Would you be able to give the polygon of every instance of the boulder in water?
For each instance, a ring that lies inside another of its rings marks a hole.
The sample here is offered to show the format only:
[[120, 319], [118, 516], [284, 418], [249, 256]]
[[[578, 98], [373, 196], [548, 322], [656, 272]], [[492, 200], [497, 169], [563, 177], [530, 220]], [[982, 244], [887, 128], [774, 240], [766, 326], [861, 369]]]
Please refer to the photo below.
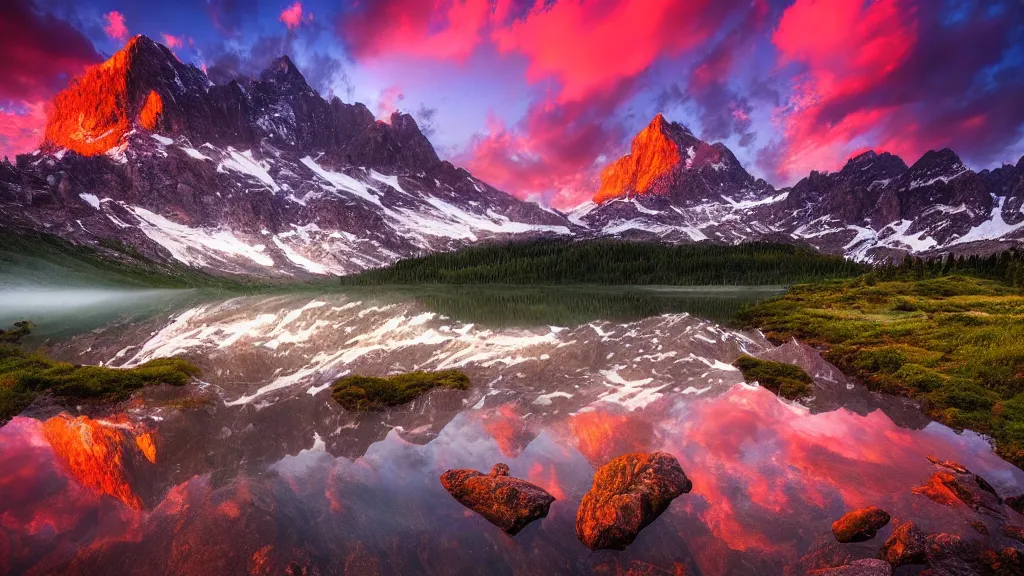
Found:
[[862, 542], [876, 537], [877, 531], [889, 523], [890, 515], [879, 508], [873, 506], [849, 512], [832, 524], [832, 531], [837, 541], [841, 543]]
[[454, 498], [509, 534], [515, 535], [531, 522], [547, 515], [550, 505], [556, 499], [545, 490], [524, 480], [509, 476], [509, 467], [502, 463], [494, 465], [490, 473], [486, 475], [471, 469], [455, 469], [444, 472], [440, 478], [442, 485]]
[[885, 561], [877, 559], [860, 559], [841, 566], [831, 568], [827, 568], [809, 571], [807, 575], [820, 576], [891, 576], [893, 572], [891, 565]]
[[617, 457], [601, 467], [596, 471], [591, 488], [582, 499], [576, 518], [576, 533], [581, 542], [591, 549], [613, 549], [622, 550], [633, 542], [639, 532], [664, 512], [676, 497], [691, 490], [692, 484], [674, 456], [662, 452], [647, 453], [632, 453]]
[[889, 539], [884, 544], [881, 551], [881, 557], [894, 567], [912, 564], [924, 564], [926, 555], [926, 535], [912, 522], [906, 522], [896, 527]]

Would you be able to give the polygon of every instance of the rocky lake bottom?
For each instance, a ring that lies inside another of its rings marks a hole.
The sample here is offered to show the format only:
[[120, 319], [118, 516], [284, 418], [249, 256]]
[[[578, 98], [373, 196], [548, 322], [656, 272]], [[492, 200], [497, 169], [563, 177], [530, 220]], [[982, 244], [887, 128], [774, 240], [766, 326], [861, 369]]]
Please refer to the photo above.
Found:
[[[163, 356], [182, 356], [203, 369], [201, 379], [184, 387], [154, 387], [113, 408], [36, 405], [0, 429], [0, 574], [217, 574], [804, 574], [875, 556], [896, 528], [911, 521], [925, 534], [939, 533], [995, 551], [1024, 547], [1005, 527], [1024, 524], [1024, 517], [999, 499], [1024, 493], [1024, 472], [997, 457], [984, 437], [931, 422], [909, 401], [870, 393], [797, 341], [775, 346], [758, 333], [730, 330], [714, 312], [735, 307], [708, 293], [636, 298], [619, 294], [563, 294], [538, 306], [518, 295], [476, 299], [449, 293], [416, 297], [371, 292], [250, 296], [211, 300], [195, 294], [153, 293], [134, 314], [88, 301], [89, 312], [38, 314], [48, 353], [61, 360], [127, 368]], [[589, 550], [575, 535], [576, 514], [598, 468], [622, 454], [657, 451], [673, 455], [693, 484], [623, 550]], [[509, 475], [536, 484], [555, 498], [546, 516], [509, 535], [451, 497], [438, 478], [452, 467], [486, 472], [498, 463], [507, 464]], [[469, 390], [434, 390], [402, 407], [375, 413], [349, 413], [330, 399], [330, 383], [347, 374], [377, 375], [458, 368], [473, 382]], [[732, 362], [742, 354], [797, 364], [814, 378], [814, 396], [801, 403], [782, 400], [764, 388], [746, 383]], [[885, 510], [893, 519], [868, 541], [839, 544], [831, 525], [847, 512], [872, 506]], [[941, 461], [954, 461], [970, 472], [952, 472]], [[905, 566], [895, 573], [917, 574], [923, 566]]]

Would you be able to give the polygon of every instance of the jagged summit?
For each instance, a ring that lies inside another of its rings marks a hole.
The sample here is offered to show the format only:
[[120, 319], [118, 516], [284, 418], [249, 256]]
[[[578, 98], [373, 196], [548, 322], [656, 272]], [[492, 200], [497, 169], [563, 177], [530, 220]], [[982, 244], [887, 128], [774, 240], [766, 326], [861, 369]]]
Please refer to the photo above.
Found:
[[276, 84], [285, 90], [308, 93], [314, 93], [313, 89], [309, 86], [305, 78], [300, 72], [291, 59], [286, 55], [282, 55], [276, 59], [264, 70], [260, 73], [259, 78], [262, 82], [267, 82]]
[[239, 149], [258, 149], [265, 144], [310, 155], [328, 154], [347, 163], [383, 169], [398, 163], [408, 170], [424, 171], [441, 161], [410, 115], [399, 115], [389, 124], [376, 125], [372, 114], [363, 104], [346, 104], [334, 97], [329, 103], [311, 88], [292, 60], [287, 55], [277, 58], [255, 79], [242, 78], [222, 85], [213, 85], [201, 69], [181, 63], [166, 47], [141, 34], [128, 41], [125, 46], [105, 62], [91, 68], [55, 98], [42, 147], [46, 151], [65, 149], [87, 156], [105, 154], [125, 144], [130, 134], [146, 131], [173, 138], [183, 138], [196, 145], [207, 143]]
[[618, 198], [629, 198], [635, 196], [671, 197], [676, 201], [684, 203], [700, 201], [712, 197], [717, 197], [727, 184], [740, 190], [729, 190], [744, 198], [762, 187], [745, 171], [728, 147], [721, 143], [710, 144], [699, 139], [687, 128], [678, 123], [668, 121], [660, 112], [634, 137], [629, 154], [608, 165], [601, 174], [601, 187], [592, 199], [599, 204]]
[[411, 115], [395, 111], [386, 122], [378, 122], [366, 105], [321, 97], [307, 82], [290, 57], [280, 56], [258, 75], [215, 85], [201, 69], [180, 62], [168, 48], [139, 35], [103, 63], [89, 69], [55, 98], [42, 152], [18, 156], [16, 166], [0, 163], [0, 207], [7, 225], [57, 234], [72, 242], [102, 247], [115, 239], [158, 261], [173, 261], [219, 273], [287, 277], [350, 273], [426, 252], [449, 251], [477, 241], [523, 235], [571, 234], [568, 221], [561, 215], [503, 193], [440, 158]]
[[748, 173], [725, 144], [704, 142], [680, 125], [659, 114], [633, 139], [629, 153], [605, 167], [597, 195], [568, 214], [570, 220], [606, 235], [680, 242], [709, 240], [730, 243], [753, 240], [788, 238], [863, 260], [880, 260], [936, 250], [989, 249], [1002, 243], [1024, 243], [1024, 161], [978, 174], [967, 168], [952, 149], [928, 151], [911, 166], [894, 154], [869, 149], [850, 157], [840, 171], [814, 171], [790, 187], [778, 190]]
[[104, 62], [91, 67], [54, 98], [52, 110], [49, 115], [42, 144], [44, 150], [66, 148], [86, 156], [101, 154], [118, 145], [127, 133], [134, 128], [157, 129], [164, 116], [163, 88], [157, 79], [163, 70], [174, 71], [174, 63], [180, 64], [169, 50], [145, 36], [138, 35], [129, 40], [124, 47]]
[[894, 175], [907, 169], [907, 165], [900, 157], [887, 152], [879, 153], [873, 150], [869, 150], [850, 158], [840, 172], [849, 174], [855, 171], [879, 171], [884, 172], [890, 175]]
[[619, 197], [628, 197], [632, 195], [665, 194], [674, 182], [675, 177], [674, 173], [683, 160], [681, 147], [690, 143], [688, 139], [696, 140], [678, 124], [668, 123], [660, 112], [632, 141], [629, 154], [606, 167], [601, 173], [601, 186], [593, 200], [599, 203]]

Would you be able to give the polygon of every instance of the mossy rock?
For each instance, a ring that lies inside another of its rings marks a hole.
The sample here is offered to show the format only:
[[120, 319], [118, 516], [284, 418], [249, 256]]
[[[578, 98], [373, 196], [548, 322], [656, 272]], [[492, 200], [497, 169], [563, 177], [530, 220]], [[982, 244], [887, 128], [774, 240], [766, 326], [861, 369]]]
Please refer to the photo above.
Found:
[[0, 424], [5, 423], [30, 405], [40, 395], [48, 395], [63, 403], [77, 403], [83, 401], [119, 401], [127, 399], [134, 391], [146, 386], [161, 384], [181, 386], [200, 374], [200, 369], [180, 358], [161, 358], [152, 360], [137, 367], [121, 369], [98, 366], [84, 366], [55, 361], [39, 353], [27, 353], [17, 345], [0, 343]]
[[381, 411], [388, 407], [405, 404], [434, 388], [441, 387], [457, 390], [467, 390], [471, 384], [468, 376], [458, 370], [445, 370], [441, 371], [417, 371], [384, 377], [377, 377], [354, 375], [344, 377], [331, 384], [332, 396], [344, 409], [352, 411]]
[[733, 363], [742, 373], [746, 382], [756, 382], [780, 396], [787, 399], [794, 400], [810, 396], [813, 390], [813, 380], [801, 367], [790, 364], [755, 358], [744, 354]]

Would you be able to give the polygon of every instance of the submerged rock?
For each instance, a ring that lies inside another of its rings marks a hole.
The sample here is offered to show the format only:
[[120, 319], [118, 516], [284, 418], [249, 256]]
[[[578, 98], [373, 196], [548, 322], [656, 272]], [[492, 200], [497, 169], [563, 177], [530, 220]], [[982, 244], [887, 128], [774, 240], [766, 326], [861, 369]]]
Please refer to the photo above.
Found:
[[576, 518], [576, 533], [581, 542], [591, 549], [613, 549], [622, 550], [633, 542], [639, 532], [664, 512], [676, 497], [691, 490], [692, 484], [674, 456], [661, 452], [654, 452], [649, 454], [633, 453], [617, 457], [601, 467], [596, 471], [591, 488], [582, 499]]
[[889, 523], [891, 517], [886, 511], [873, 506], [849, 512], [832, 524], [832, 531], [837, 541], [843, 543], [862, 542], [876, 537], [877, 531]]
[[515, 535], [531, 522], [547, 515], [550, 505], [556, 499], [545, 490], [524, 480], [509, 476], [509, 467], [503, 463], [495, 464], [487, 476], [473, 469], [455, 469], [444, 472], [440, 478], [442, 485], [454, 498], [509, 534]]
[[941, 461], [933, 457], [926, 458], [941, 469], [931, 476], [927, 484], [913, 488], [912, 493], [926, 496], [936, 502], [949, 506], [961, 503], [977, 511], [986, 512], [998, 517], [1005, 517], [1002, 507], [1002, 503], [994, 488], [982, 477], [973, 473], [958, 463], [951, 461]]
[[990, 535], [988, 528], [984, 522], [978, 521], [972, 521], [970, 524], [971, 528], [980, 534], [986, 536]]
[[1006, 505], [1018, 513], [1024, 515], [1024, 494], [1019, 495], [1007, 497], [1004, 501]]
[[986, 546], [981, 540], [966, 540], [958, 536], [942, 533], [937, 533], [926, 536], [926, 559], [928, 567], [927, 573], [931, 576], [974, 576], [981, 575], [1004, 576], [1018, 576], [1024, 572], [1024, 560], [1020, 551], [1008, 547], [1001, 550], [994, 550]]
[[893, 567], [897, 567], [910, 564], [921, 564], [925, 562], [926, 544], [925, 534], [912, 522], [906, 522], [896, 527], [891, 537], [884, 543], [881, 552], [881, 557]]
[[1024, 527], [1008, 524], [1001, 527], [1001, 533], [1005, 536], [1016, 540], [1024, 544]]
[[807, 573], [808, 575], [821, 576], [891, 576], [893, 572], [891, 565], [885, 561], [877, 559], [861, 559], [842, 566], [812, 570]]

